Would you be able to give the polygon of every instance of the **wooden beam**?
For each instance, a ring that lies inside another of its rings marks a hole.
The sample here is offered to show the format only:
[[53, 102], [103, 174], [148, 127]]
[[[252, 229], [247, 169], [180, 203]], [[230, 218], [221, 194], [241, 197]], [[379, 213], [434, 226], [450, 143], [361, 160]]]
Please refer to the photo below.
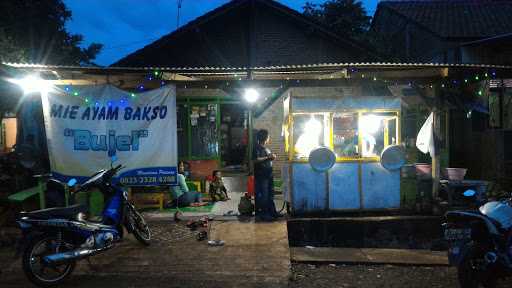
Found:
[[432, 198], [434, 202], [437, 199], [439, 194], [440, 182], [441, 175], [440, 170], [440, 148], [437, 140], [441, 134], [441, 100], [440, 102], [441, 93], [440, 84], [435, 84], [434, 105], [432, 110], [433, 114], [433, 123], [434, 145], [434, 155], [431, 155], [432, 159], [432, 177], [433, 181], [432, 185]]

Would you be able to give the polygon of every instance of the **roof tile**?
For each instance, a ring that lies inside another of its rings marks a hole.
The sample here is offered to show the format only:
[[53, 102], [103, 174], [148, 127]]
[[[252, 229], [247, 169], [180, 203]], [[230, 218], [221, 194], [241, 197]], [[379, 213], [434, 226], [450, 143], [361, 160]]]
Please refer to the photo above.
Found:
[[420, 25], [438, 35], [445, 38], [484, 38], [491, 37], [512, 32], [512, 1], [469, 0], [461, 0], [443, 1], [435, 0], [433, 1], [383, 1], [378, 5], [381, 7], [387, 7], [411, 20], [415, 21]]

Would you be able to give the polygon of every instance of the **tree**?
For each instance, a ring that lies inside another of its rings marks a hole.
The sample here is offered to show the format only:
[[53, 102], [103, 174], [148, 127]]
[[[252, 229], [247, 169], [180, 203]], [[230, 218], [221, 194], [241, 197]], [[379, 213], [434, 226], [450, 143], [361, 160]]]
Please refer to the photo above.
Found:
[[71, 12], [66, 7], [62, 0], [1, 0], [0, 5], [0, 10], [2, 14], [0, 18], [0, 62], [24, 62], [61, 65], [93, 65], [93, 61], [102, 48], [102, 44], [94, 43], [84, 48], [80, 46], [83, 40], [83, 36], [79, 34], [71, 34], [66, 31], [65, 24], [72, 16]]
[[332, 31], [340, 35], [345, 35], [355, 39], [362, 39], [370, 26], [371, 18], [367, 13], [360, 0], [328, 0], [322, 4], [313, 4], [307, 1], [303, 9], [305, 15], [331, 28]]

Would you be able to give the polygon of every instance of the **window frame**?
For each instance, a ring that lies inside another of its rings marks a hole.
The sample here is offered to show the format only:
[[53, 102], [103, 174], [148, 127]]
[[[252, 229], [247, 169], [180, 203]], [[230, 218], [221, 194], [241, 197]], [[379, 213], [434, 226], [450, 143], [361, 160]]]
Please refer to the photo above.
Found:
[[[359, 133], [361, 117], [365, 114], [372, 113], [394, 113], [389, 117], [396, 119], [396, 145], [400, 145], [401, 141], [401, 111], [398, 109], [343, 109], [345, 110], [331, 111], [299, 112], [293, 112], [288, 115], [287, 123], [285, 125], [288, 131], [285, 134], [285, 150], [288, 154], [288, 161], [303, 163], [308, 162], [308, 157], [300, 158], [296, 157], [294, 134], [294, 117], [297, 115], [310, 115], [327, 114], [328, 132], [329, 135], [328, 148], [334, 151], [334, 138], [333, 119], [335, 113], [353, 113], [357, 118], [358, 156], [336, 156], [336, 162], [376, 162], [380, 161], [380, 156], [368, 156], [364, 157], [361, 155], [362, 147], [362, 134]], [[389, 126], [388, 129], [384, 129], [384, 149], [390, 146], [389, 139]]]

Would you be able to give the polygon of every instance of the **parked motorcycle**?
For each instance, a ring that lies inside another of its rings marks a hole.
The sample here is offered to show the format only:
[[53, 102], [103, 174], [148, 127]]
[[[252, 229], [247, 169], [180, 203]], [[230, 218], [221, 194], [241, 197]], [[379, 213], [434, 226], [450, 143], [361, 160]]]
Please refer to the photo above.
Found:
[[[507, 200], [489, 202], [483, 205], [476, 211], [451, 211], [446, 213], [446, 222], [444, 226], [445, 239], [449, 242], [448, 256], [450, 265], [456, 266], [458, 271], [458, 278], [461, 287], [494, 287], [498, 279], [505, 277], [512, 276], [512, 198]], [[468, 189], [463, 196], [472, 197], [477, 193]]]
[[111, 166], [109, 170], [100, 170], [80, 186], [76, 184], [76, 179], [71, 179], [68, 184], [75, 193], [82, 191], [86, 192], [98, 188], [104, 196], [106, 204], [101, 222], [94, 222], [83, 220], [87, 208], [81, 204], [63, 208], [53, 208], [21, 213], [18, 222], [23, 234], [23, 248], [22, 264], [24, 272], [30, 281], [37, 285], [45, 287], [59, 284], [71, 274], [77, 261], [97, 254], [112, 248], [114, 244], [123, 238], [123, 225], [129, 233], [133, 233], [136, 239], [145, 245], [150, 245], [151, 232], [143, 217], [127, 199], [127, 193], [112, 183], [112, 177], [123, 167], [120, 165], [116, 167]]

